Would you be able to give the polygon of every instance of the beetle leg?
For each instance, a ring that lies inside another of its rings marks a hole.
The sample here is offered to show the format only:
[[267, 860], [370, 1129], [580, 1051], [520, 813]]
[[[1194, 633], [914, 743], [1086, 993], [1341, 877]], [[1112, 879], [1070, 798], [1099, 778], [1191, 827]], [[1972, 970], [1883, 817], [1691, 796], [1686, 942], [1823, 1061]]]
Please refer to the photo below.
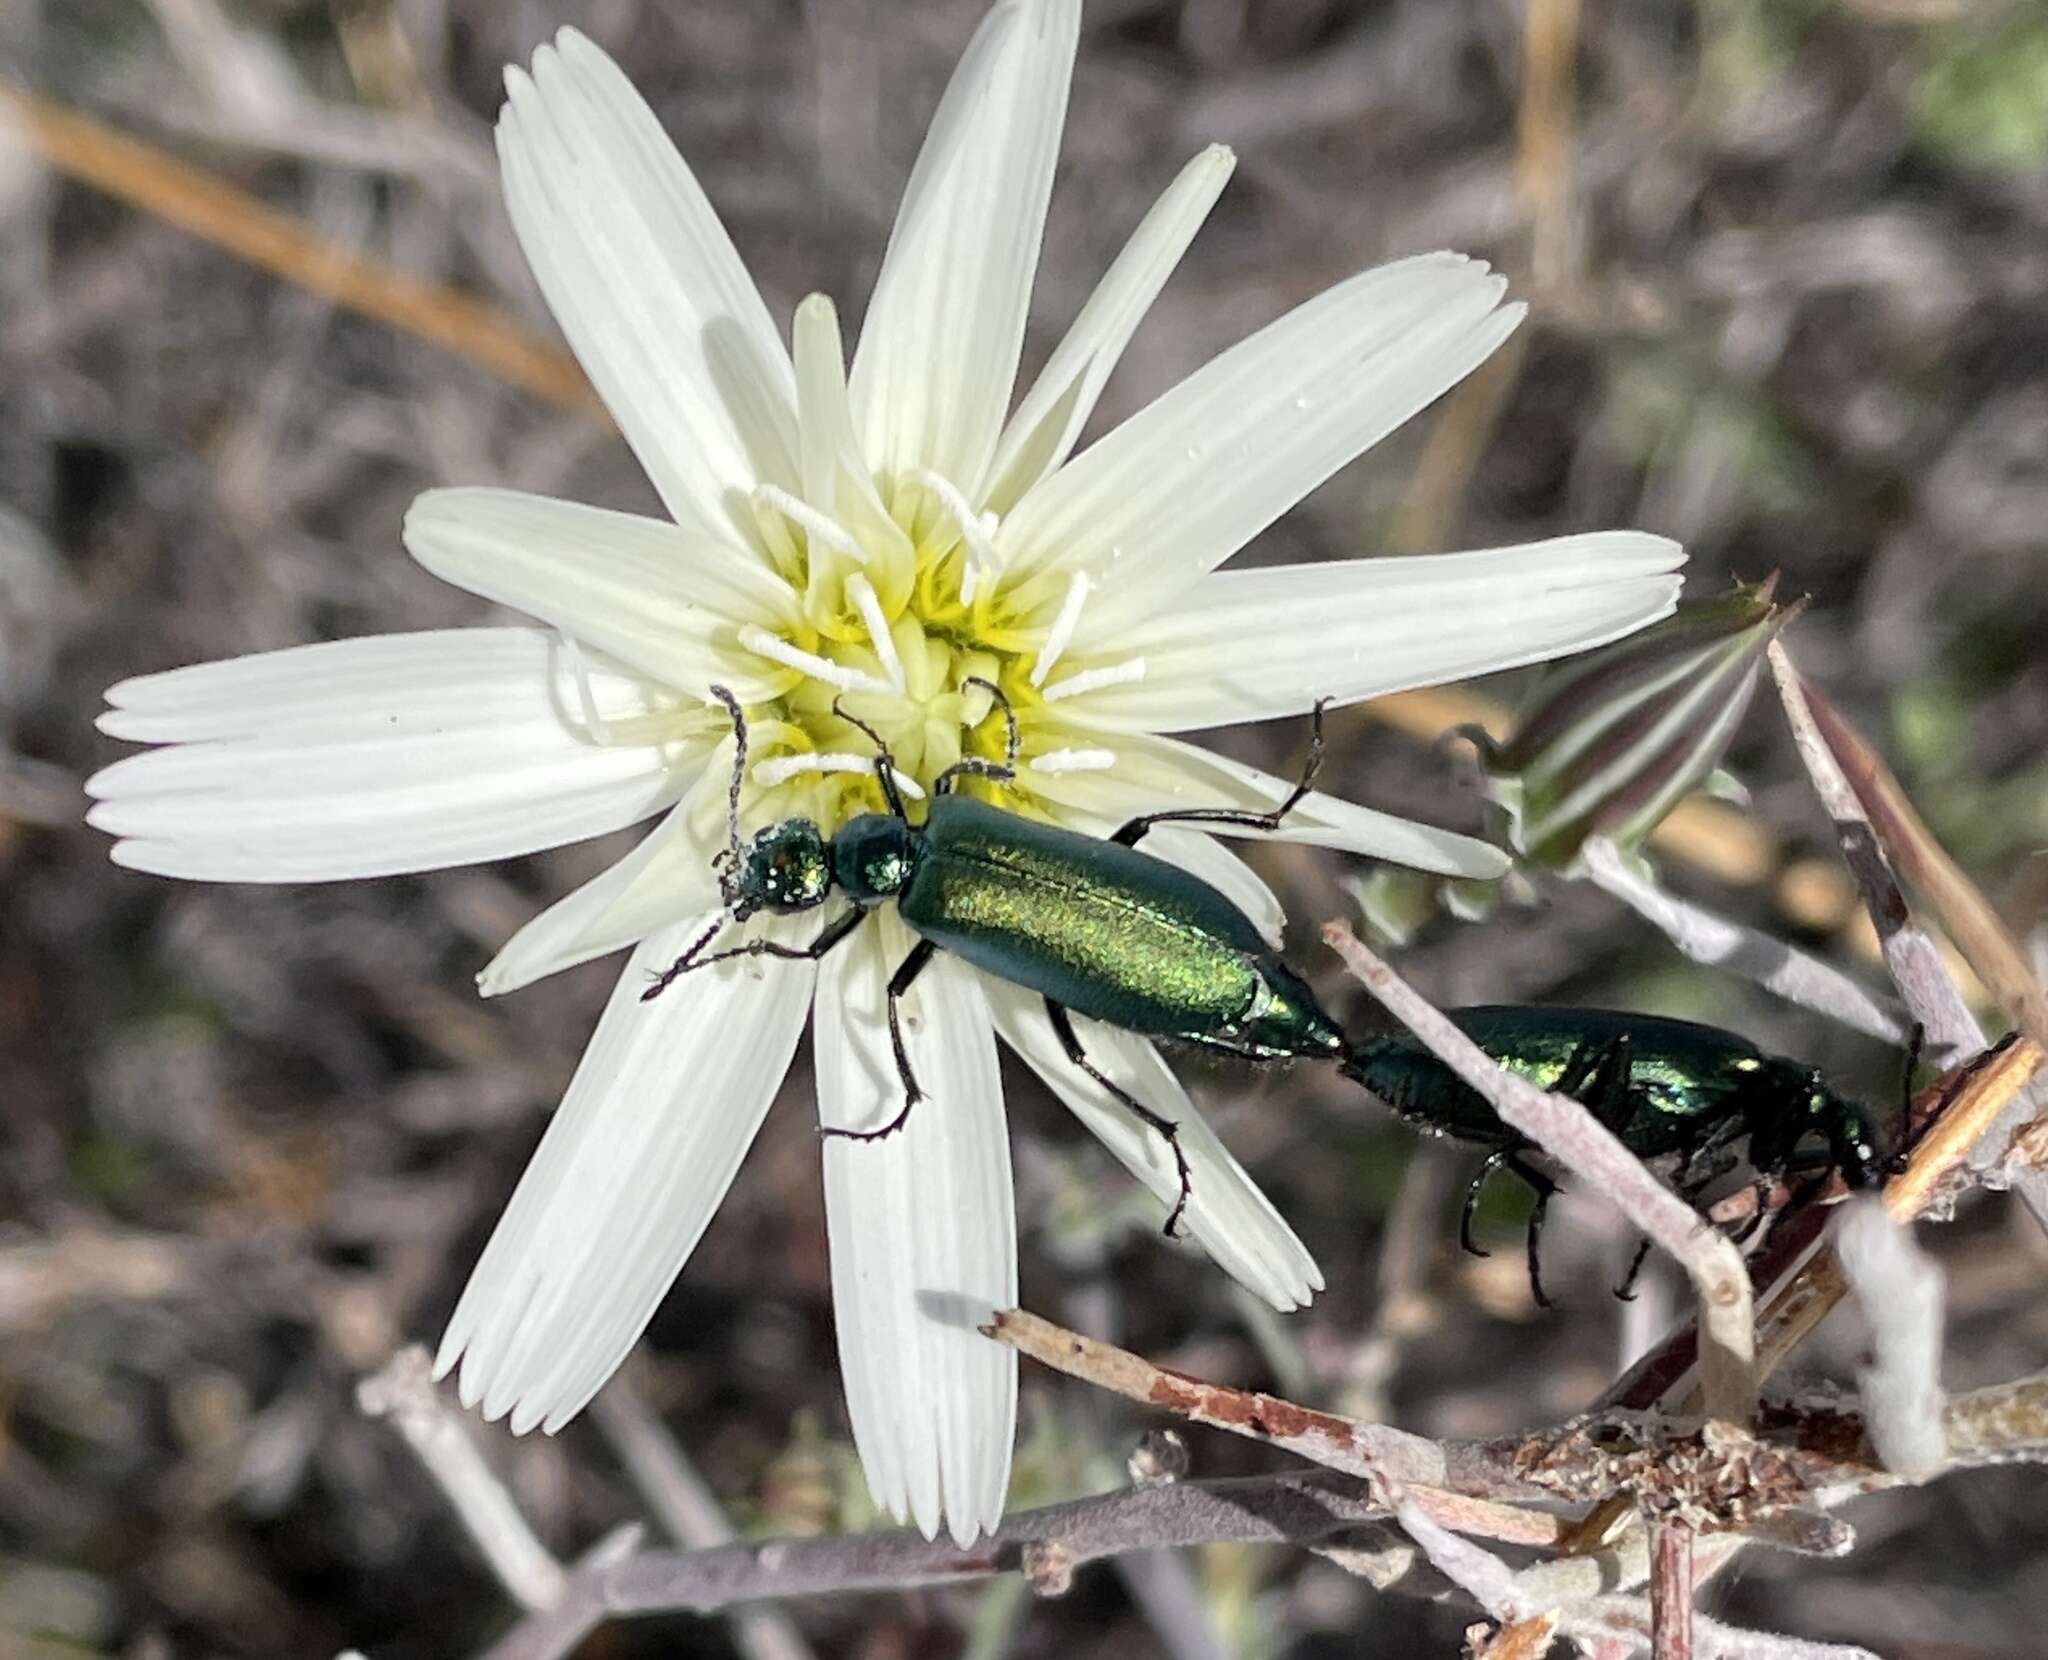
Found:
[[1573, 1049], [1557, 1079], [1549, 1087], [1550, 1092], [1573, 1099], [1586, 1106], [1603, 1125], [1613, 1130], [1626, 1114], [1632, 1080], [1632, 1039], [1624, 1032], [1601, 1046], [1584, 1041]]
[[1126, 822], [1108, 839], [1126, 846], [1134, 846], [1151, 829], [1163, 823], [1209, 823], [1275, 831], [1310, 791], [1321, 767], [1323, 755], [1323, 712], [1330, 698], [1318, 699], [1313, 708], [1309, 751], [1300, 779], [1286, 800], [1277, 808], [1264, 813], [1237, 809], [1179, 809], [1144, 815]]
[[1636, 1295], [1635, 1287], [1651, 1248], [1651, 1241], [1646, 1237], [1639, 1242], [1623, 1280], [1613, 1293], [1620, 1300], [1633, 1302]]
[[1472, 1256], [1484, 1258], [1492, 1254], [1474, 1243], [1471, 1230], [1476, 1210], [1486, 1183], [1491, 1176], [1514, 1153], [1512, 1148], [1500, 1148], [1489, 1154], [1468, 1186], [1460, 1214], [1459, 1241], [1462, 1249]]
[[1611, 1129], [1624, 1121], [1629, 1110], [1632, 1085], [1632, 1036], [1623, 1032], [1600, 1053], [1582, 1099], [1600, 1122]]
[[876, 748], [875, 771], [886, 803], [893, 816], [908, 821], [905, 806], [894, 777], [894, 758], [885, 741], [871, 725], [842, 707], [843, 698], [835, 697], [832, 704], [832, 712], [854, 726], [870, 739]]
[[996, 782], [1007, 783], [1015, 779], [1015, 769], [985, 758], [968, 756], [962, 758], [943, 770], [934, 783], [934, 795], [952, 794], [954, 780], [962, 775], [986, 778]]
[[919, 940], [895, 971], [887, 987], [887, 1021], [895, 1065], [905, 1091], [905, 1105], [891, 1121], [878, 1129], [858, 1130], [836, 1127], [820, 1127], [820, 1137], [840, 1138], [864, 1142], [881, 1140], [901, 1130], [924, 1094], [916, 1080], [902, 1035], [899, 1018], [899, 1002], [938, 949], [931, 940]]
[[964, 756], [940, 773], [933, 786], [935, 796], [951, 793], [954, 778], [961, 775], [976, 776], [1006, 783], [1014, 780], [1020, 745], [1019, 729], [1014, 710], [1007, 696], [996, 683], [982, 676], [965, 676], [961, 686], [978, 685], [989, 691], [994, 701], [1002, 710], [1006, 722], [1007, 740], [1005, 760], [997, 763], [980, 757]]
[[639, 1000], [652, 1001], [682, 974], [737, 957], [764, 956], [790, 960], [819, 960], [850, 935], [867, 912], [857, 906], [827, 925], [808, 947], [791, 947], [774, 941], [758, 940], [705, 956], [697, 955], [725, 925], [726, 917], [715, 923], [668, 967], [657, 973]]
[[1532, 1296], [1538, 1307], [1548, 1310], [1555, 1306], [1542, 1288], [1539, 1269], [1539, 1240], [1546, 1219], [1549, 1200], [1558, 1190], [1556, 1183], [1522, 1159], [1517, 1150], [1502, 1161], [1504, 1167], [1518, 1176], [1535, 1191], [1536, 1201], [1528, 1226], [1526, 1246], [1528, 1275]]
[[1179, 1139], [1178, 1125], [1144, 1104], [1106, 1075], [1088, 1058], [1072, 1025], [1069, 1010], [1047, 997], [1044, 1002], [1051, 1023], [1069, 1061], [1164, 1139], [1173, 1153], [1179, 1184], [1178, 1197], [1162, 1231], [1168, 1239], [1180, 1237], [1179, 1225], [1192, 1195], [1192, 1172]]

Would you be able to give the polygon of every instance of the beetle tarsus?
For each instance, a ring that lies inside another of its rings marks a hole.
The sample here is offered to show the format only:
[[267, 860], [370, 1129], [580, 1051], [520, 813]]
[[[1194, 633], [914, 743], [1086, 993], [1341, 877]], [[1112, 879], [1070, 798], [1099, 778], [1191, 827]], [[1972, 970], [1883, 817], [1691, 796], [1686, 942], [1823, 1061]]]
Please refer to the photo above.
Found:
[[909, 1095], [903, 1107], [893, 1119], [879, 1128], [863, 1130], [829, 1126], [819, 1126], [818, 1133], [821, 1138], [845, 1139], [860, 1142], [882, 1141], [904, 1129], [913, 1110], [924, 1098], [921, 1091]]
[[1112, 834], [1110, 840], [1125, 846], [1133, 846], [1153, 828], [1164, 823], [1209, 823], [1269, 831], [1276, 831], [1310, 791], [1321, 767], [1323, 755], [1323, 712], [1331, 698], [1319, 698], [1313, 708], [1309, 753], [1299, 779], [1288, 797], [1276, 808], [1266, 812], [1223, 808], [1178, 809], [1143, 815], [1128, 821]]
[[1614, 1294], [1617, 1299], [1631, 1303], [1637, 1298], [1636, 1285], [1651, 1248], [1651, 1242], [1647, 1237], [1640, 1241], [1622, 1281], [1615, 1289]]
[[934, 795], [951, 794], [955, 778], [963, 775], [979, 777], [995, 782], [1008, 783], [1014, 781], [1020, 746], [1019, 727], [1014, 710], [1007, 696], [995, 682], [983, 676], [971, 675], [962, 678], [961, 686], [980, 686], [989, 692], [995, 705], [1001, 708], [1006, 724], [1006, 753], [1004, 761], [996, 762], [982, 757], [964, 756], [942, 771], [933, 784]]
[[1490, 1252], [1476, 1244], [1472, 1235], [1472, 1225], [1483, 1190], [1489, 1178], [1511, 1155], [1511, 1149], [1498, 1149], [1489, 1155], [1468, 1185], [1460, 1216], [1459, 1239], [1462, 1250], [1475, 1257], [1482, 1258], [1490, 1256]]
[[1512, 1151], [1502, 1161], [1502, 1166], [1522, 1179], [1537, 1195], [1529, 1221], [1526, 1239], [1527, 1272], [1533, 1300], [1540, 1309], [1549, 1310], [1556, 1306], [1545, 1292], [1541, 1283], [1539, 1260], [1540, 1239], [1547, 1215], [1548, 1202], [1559, 1189], [1555, 1182], [1521, 1158], [1518, 1151]]

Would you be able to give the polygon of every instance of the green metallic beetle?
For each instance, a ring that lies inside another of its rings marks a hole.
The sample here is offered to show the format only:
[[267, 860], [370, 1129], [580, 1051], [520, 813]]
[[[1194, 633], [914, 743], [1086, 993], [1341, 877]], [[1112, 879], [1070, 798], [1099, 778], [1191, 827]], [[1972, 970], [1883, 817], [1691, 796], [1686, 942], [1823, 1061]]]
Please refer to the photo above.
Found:
[[[1241, 909], [1212, 885], [1134, 845], [1159, 823], [1211, 823], [1275, 830], [1312, 787], [1322, 755], [1321, 702], [1316, 706], [1308, 761], [1293, 793], [1273, 812], [1185, 808], [1137, 817], [1106, 839], [1047, 825], [953, 791], [964, 775], [1004, 782], [1014, 778], [1019, 739], [1014, 714], [999, 687], [976, 677], [1003, 709], [1009, 735], [1005, 761], [965, 757], [939, 775], [925, 820], [912, 824], [896, 786], [890, 752], [872, 728], [846, 714], [876, 745], [876, 773], [890, 812], [855, 816], [829, 838], [809, 819], [793, 818], [764, 828], [743, 845], [737, 815], [747, 750], [744, 714], [726, 687], [710, 687], [734, 718], [736, 749], [728, 812], [728, 845], [718, 858], [725, 913], [642, 993], [651, 1000], [683, 973], [741, 955], [817, 960], [845, 940], [873, 908], [890, 899], [919, 940], [888, 981], [887, 1014], [894, 1059], [906, 1095], [902, 1112], [879, 1130], [826, 1129], [827, 1134], [871, 1141], [899, 1131], [923, 1096], [903, 1042], [897, 1005], [941, 947], [992, 975], [1039, 993], [1068, 1059], [1169, 1143], [1181, 1186], [1165, 1232], [1174, 1235], [1191, 1193], [1191, 1177], [1175, 1124], [1122, 1089], [1088, 1059], [1071, 1022], [1074, 1012], [1150, 1037], [1176, 1039], [1257, 1061], [1294, 1057], [1341, 1060], [1348, 1050], [1341, 1031]], [[758, 940], [706, 955], [703, 951], [725, 926], [762, 911], [789, 915], [823, 906], [836, 887], [851, 904], [805, 948]]]
[[[1822, 1175], [1837, 1170], [1852, 1189], [1872, 1186], [1882, 1172], [1876, 1137], [1864, 1108], [1832, 1091], [1817, 1071], [1793, 1060], [1766, 1054], [1737, 1034], [1689, 1021], [1590, 1008], [1480, 1006], [1448, 1011], [1449, 1018], [1497, 1063], [1542, 1088], [1579, 1100], [1640, 1159], [1675, 1158], [1671, 1185], [1690, 1203], [1736, 1165], [1740, 1141], [1761, 1188], [1791, 1173]], [[1548, 1306], [1537, 1271], [1537, 1247], [1548, 1201], [1557, 1184], [1528, 1161], [1534, 1144], [1502, 1121], [1483, 1097], [1405, 1031], [1361, 1042], [1343, 1061], [1342, 1071], [1381, 1098], [1410, 1125], [1427, 1133], [1483, 1144], [1492, 1150], [1467, 1190], [1459, 1232], [1464, 1249], [1483, 1256], [1471, 1240], [1471, 1219], [1484, 1183], [1497, 1168], [1514, 1172], [1537, 1193], [1527, 1239], [1530, 1284], [1538, 1303]], [[1619, 1293], [1627, 1296], [1644, 1257], [1640, 1250]]]

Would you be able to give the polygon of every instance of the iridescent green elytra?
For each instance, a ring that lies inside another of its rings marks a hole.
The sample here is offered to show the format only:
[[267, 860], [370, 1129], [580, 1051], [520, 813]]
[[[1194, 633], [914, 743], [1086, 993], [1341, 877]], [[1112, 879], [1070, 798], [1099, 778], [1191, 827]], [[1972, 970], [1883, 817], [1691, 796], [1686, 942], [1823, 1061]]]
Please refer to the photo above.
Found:
[[[1796, 1061], [1768, 1055], [1737, 1034], [1683, 1020], [1588, 1008], [1483, 1006], [1446, 1012], [1498, 1064], [1540, 1086], [1582, 1101], [1633, 1152], [1646, 1159], [1677, 1155], [1673, 1184], [1690, 1202], [1735, 1165], [1737, 1142], [1747, 1141], [1747, 1160], [1763, 1183], [1791, 1173], [1838, 1170], [1851, 1188], [1869, 1187], [1880, 1174], [1877, 1141], [1864, 1109], [1834, 1092], [1815, 1070]], [[1492, 1151], [1467, 1193], [1460, 1238], [1471, 1251], [1470, 1222], [1480, 1188], [1494, 1169], [1506, 1167], [1534, 1187], [1539, 1197], [1529, 1233], [1530, 1277], [1539, 1303], [1544, 1300], [1536, 1270], [1536, 1244], [1552, 1183], [1524, 1158], [1532, 1143], [1497, 1117], [1489, 1103], [1405, 1031], [1362, 1042], [1344, 1062], [1341, 1070], [1380, 1097], [1415, 1129], [1486, 1145]]]
[[[989, 682], [978, 681], [1000, 701], [1010, 731], [1008, 756], [1002, 764], [969, 757], [940, 774], [924, 821], [912, 824], [894, 782], [891, 757], [876, 733], [876, 773], [891, 812], [854, 817], [829, 839], [808, 819], [788, 819], [741, 843], [737, 808], [746, 759], [745, 719], [730, 692], [713, 686], [735, 721], [736, 753], [721, 878], [727, 912], [642, 994], [652, 999], [683, 972], [741, 954], [818, 959], [850, 935], [870, 909], [890, 899], [919, 939], [889, 982], [887, 1009], [895, 1063], [907, 1097], [901, 1113], [881, 1130], [824, 1132], [866, 1140], [894, 1133], [922, 1097], [901, 1036], [897, 1004], [936, 950], [944, 948], [986, 972], [1040, 994], [1068, 1059], [1170, 1143], [1180, 1175], [1180, 1194], [1166, 1227], [1172, 1234], [1188, 1201], [1191, 1179], [1174, 1124], [1128, 1094], [1090, 1062], [1070, 1021], [1074, 1012], [1150, 1037], [1174, 1038], [1261, 1061], [1286, 1056], [1339, 1059], [1347, 1052], [1342, 1033], [1242, 910], [1211, 884], [1133, 845], [1157, 823], [1188, 822], [1274, 829], [1311, 788], [1321, 755], [1321, 704], [1316, 708], [1308, 763], [1294, 793], [1272, 813], [1188, 808], [1136, 818], [1107, 839], [1061, 829], [952, 792], [961, 775], [1013, 778], [1018, 734], [1006, 698]], [[725, 925], [765, 910], [785, 914], [821, 907], [837, 887], [851, 903], [807, 948], [757, 941], [706, 955], [704, 949]]]
[[915, 830], [891, 819], [915, 850], [905, 862], [898, 912], [917, 933], [990, 973], [1038, 992], [1067, 1009], [1148, 1036], [1175, 1038], [1255, 1058], [1342, 1055], [1344, 1040], [1305, 984], [1290, 970], [1242, 911], [1216, 889], [1175, 865], [1129, 846], [1029, 820], [966, 796], [937, 797], [923, 826]]

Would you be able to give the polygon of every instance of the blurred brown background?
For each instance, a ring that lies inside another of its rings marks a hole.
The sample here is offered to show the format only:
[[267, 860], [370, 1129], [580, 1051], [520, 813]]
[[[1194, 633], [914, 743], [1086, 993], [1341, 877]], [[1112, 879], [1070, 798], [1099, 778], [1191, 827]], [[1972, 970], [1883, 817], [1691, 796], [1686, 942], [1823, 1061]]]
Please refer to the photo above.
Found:
[[[483, 608], [410, 565], [396, 534], [408, 498], [428, 484], [496, 482], [645, 510], [654, 497], [603, 423], [248, 265], [59, 172], [0, 114], [0, 1653], [164, 1655], [457, 1654], [504, 1626], [510, 1608], [391, 1429], [356, 1414], [352, 1385], [406, 1338], [432, 1339], [569, 1072], [617, 967], [598, 963], [488, 1006], [469, 981], [512, 927], [618, 852], [600, 843], [502, 867], [332, 887], [204, 888], [122, 873], [79, 819], [78, 781], [122, 749], [91, 730], [101, 688], [135, 672], [321, 638], [479, 622]], [[2048, 11], [2035, 0], [1606, 0], [1091, 0], [1028, 357], [1049, 347], [1156, 192], [1203, 142], [1231, 143], [1240, 170], [1110, 388], [1108, 422], [1297, 300], [1384, 257], [1449, 245], [1503, 264], [1536, 313], [1509, 356], [1265, 537], [1255, 559], [1481, 545], [1620, 524], [1683, 538], [1696, 592], [1777, 569], [1815, 604], [1790, 637], [1798, 659], [1884, 747], [1939, 832], [2023, 932], [2041, 915], [2048, 820]], [[922, 128], [981, 1], [11, 0], [0, 12], [0, 78], [117, 128], [426, 283], [487, 298], [552, 339], [497, 197], [489, 133], [502, 66], [573, 20], [624, 62], [698, 171], [779, 316], [816, 288], [857, 317]], [[1386, 1127], [1334, 1078], [1191, 1070], [1200, 1097], [1320, 1257], [1332, 1288], [1311, 1313], [1281, 1323], [1154, 1237], [1152, 1209], [1022, 1073], [1012, 1081], [1027, 1304], [1207, 1377], [1261, 1383], [1435, 1434], [1497, 1433], [1575, 1411], [1670, 1310], [1668, 1286], [1627, 1311], [1604, 1292], [1628, 1248], [1589, 1206], [1563, 1206], [1546, 1257], [1559, 1312], [1528, 1307], [1511, 1192], [1482, 1217], [1494, 1259], [1458, 1256], [1449, 1211], [1468, 1161]], [[804, 1065], [629, 1375], [746, 1528], [774, 1532], [866, 1523], [839, 1403]], [[1237, 1549], [1199, 1557], [1165, 1587], [1097, 1568], [1061, 1603], [1032, 1604], [1015, 1584], [943, 1597], [847, 1599], [795, 1611], [820, 1655], [1452, 1654], [1466, 1615], [1375, 1598], [1328, 1564]], [[1919, 1656], [2039, 1655], [2048, 1614], [2048, 1506], [2021, 1470], [1862, 1503], [1858, 1554], [1825, 1564], [1753, 1551], [1708, 1605], [1722, 1617]], [[1554, 885], [1542, 910], [1429, 928], [1399, 961], [1439, 1001], [1572, 1000], [1652, 1007], [1736, 1026], [1888, 1107], [1896, 1058], [1682, 960], [1602, 895]], [[1680, 890], [1873, 974], [1846, 911], [1825, 831], [1766, 698], [1735, 749], [1754, 810], [1666, 873]], [[1934, 1236], [1952, 1278], [1951, 1385], [2033, 1369], [2048, 1345], [2041, 1238], [1995, 1202]], [[589, 1418], [552, 1440], [485, 1440], [547, 1543], [572, 1556], [637, 1505]], [[1143, 1416], [1027, 1369], [1016, 1503], [1111, 1486]], [[1355, 717], [1337, 727], [1332, 788], [1469, 829], [1483, 821], [1468, 773], [1406, 731]], [[1254, 853], [1295, 916], [1295, 955], [1348, 1013], [1313, 926], [1349, 909], [1336, 856], [1268, 846]], [[680, 1621], [601, 1634], [588, 1654], [731, 1653], [722, 1625]], [[1196, 1436], [1196, 1474], [1273, 1467], [1243, 1444]], [[1805, 1356], [1846, 1376], [1858, 1336], [1844, 1316]], [[1275, 728], [1221, 741], [1283, 766], [1301, 734]]]

